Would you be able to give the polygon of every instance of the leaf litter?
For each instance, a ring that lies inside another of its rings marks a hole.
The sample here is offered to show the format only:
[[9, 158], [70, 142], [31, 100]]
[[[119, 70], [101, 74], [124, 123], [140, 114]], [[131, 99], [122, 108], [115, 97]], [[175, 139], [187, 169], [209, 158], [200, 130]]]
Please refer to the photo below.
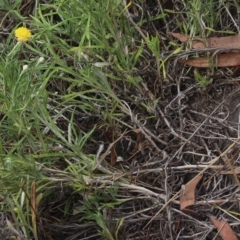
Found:
[[227, 67], [238, 66], [240, 63], [240, 52], [234, 49], [240, 48], [240, 34], [232, 36], [222, 37], [212, 37], [207, 39], [201, 38], [192, 38], [186, 35], [179, 33], [170, 33], [171, 35], [192, 48], [201, 50], [205, 49], [209, 49], [212, 53], [214, 48], [223, 50], [227, 49], [232, 52], [225, 53], [213, 54], [209, 56], [205, 57], [199, 57], [191, 59], [185, 60], [181, 60], [180, 62], [185, 64], [191, 66], [202, 68], [207, 68], [212, 66], [219, 67]]
[[240, 48], [240, 34], [238, 34], [233, 36], [219, 37], [212, 37], [205, 39], [196, 37], [192, 38], [186, 35], [180, 33], [176, 33], [172, 32], [171, 35], [179, 40], [184, 43], [186, 43], [190, 46], [195, 49], [217, 48], [229, 49], [234, 48]]
[[222, 220], [223, 221], [220, 221], [211, 216], [210, 218], [214, 225], [218, 230], [219, 234], [222, 238], [224, 240], [236, 240], [238, 239], [230, 226], [227, 222]]
[[201, 174], [193, 179], [183, 187], [182, 192], [180, 196], [180, 209], [183, 210], [187, 207], [195, 204], [195, 193], [196, 187], [199, 182], [202, 178]]

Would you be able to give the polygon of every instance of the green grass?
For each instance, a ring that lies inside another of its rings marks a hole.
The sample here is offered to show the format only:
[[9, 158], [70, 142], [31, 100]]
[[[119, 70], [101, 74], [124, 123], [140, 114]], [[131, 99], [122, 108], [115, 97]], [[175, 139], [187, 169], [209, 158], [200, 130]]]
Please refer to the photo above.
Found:
[[[10, 212], [14, 219], [15, 229], [28, 239], [34, 235], [36, 240], [38, 233], [34, 227], [35, 223], [31, 218], [31, 183], [36, 182], [36, 194], [40, 207], [45, 198], [51, 195], [59, 186], [60, 181], [64, 187], [70, 187], [73, 192], [89, 191], [91, 187], [85, 182], [83, 176], [93, 176], [92, 170], [96, 164], [95, 151], [87, 150], [88, 154], [84, 153], [83, 149], [86, 143], [97, 128], [107, 129], [109, 124], [115, 124], [114, 118], [120, 118], [124, 116], [124, 111], [126, 107], [118, 97], [118, 92], [122, 90], [118, 85], [126, 84], [126, 91], [131, 88], [139, 88], [141, 80], [135, 73], [135, 66], [141, 56], [142, 46], [141, 42], [136, 43], [132, 41], [135, 33], [124, 14], [122, 1], [87, 1], [65, 1], [59, 0], [46, 4], [36, 1], [32, 16], [22, 16], [21, 1], [16, 1], [15, 5], [10, 5], [6, 2], [2, 4], [2, 11], [8, 11], [8, 16], [17, 20], [17, 24], [13, 25], [9, 35], [2, 44], [3, 52], [0, 63], [1, 111], [1, 144], [0, 148], [1, 158], [1, 195], [3, 200], [1, 204], [1, 211]], [[106, 199], [99, 195], [103, 194], [96, 189], [94, 194], [90, 201], [98, 205], [95, 209], [83, 210], [82, 222], [91, 219], [99, 225], [101, 234], [108, 239], [114, 239], [104, 222], [101, 210]], [[23, 25], [30, 28], [33, 35], [32, 39], [26, 43], [17, 43], [14, 37], [14, 29]], [[113, 196], [106, 201], [109, 207], [122, 203]], [[64, 215], [70, 214], [71, 198], [64, 211]], [[52, 176], [51, 169], [56, 169], [56, 175]], [[87, 209], [89, 204], [83, 202]], [[39, 216], [35, 219], [39, 222]]]
[[[1, 126], [0, 145], [0, 194], [1, 200], [0, 211], [10, 214], [13, 220], [14, 229], [27, 239], [37, 239], [45, 221], [62, 223], [63, 219], [73, 219], [80, 224], [96, 224], [94, 234], [105, 239], [118, 239], [119, 231], [124, 222], [124, 218], [113, 219], [116, 223], [113, 229], [107, 218], [108, 214], [114, 207], [135, 199], [124, 192], [120, 183], [124, 183], [126, 190], [132, 181], [130, 174], [122, 166], [115, 168], [110, 165], [106, 142], [109, 144], [124, 136], [125, 131], [133, 135], [139, 132], [140, 123], [157, 117], [156, 106], [162, 96], [149, 91], [140, 72], [150, 57], [155, 64], [149, 66], [157, 80], [157, 85], [161, 91], [163, 82], [168, 76], [166, 66], [167, 60], [180, 52], [183, 47], [177, 47], [164, 58], [161, 51], [172, 49], [170, 45], [165, 49], [160, 35], [151, 33], [141, 36], [138, 27], [166, 17], [169, 11], [159, 13], [153, 20], [139, 18], [134, 26], [125, 15], [132, 7], [119, 0], [54, 0], [47, 3], [36, 0], [28, 12], [20, 0], [11, 4], [7, 1], [0, 1], [0, 11], [4, 14], [3, 23], [8, 17], [12, 22], [0, 46], [1, 51], [0, 66], [0, 121]], [[187, 21], [178, 28], [192, 36], [199, 35], [207, 36], [213, 32], [227, 1], [223, 2], [216, 15], [212, 15], [215, 8], [214, 1], [206, 1], [202, 6], [200, 1], [190, 4], [184, 0]], [[27, 43], [18, 43], [14, 37], [14, 30], [21, 26], [25, 26], [32, 30], [32, 37]], [[201, 17], [206, 8], [212, 13], [205, 20], [206, 28], [202, 30]], [[105, 153], [108, 161], [99, 162], [98, 149], [100, 156]], [[134, 1], [139, 12], [144, 1]], [[111, 160], [116, 156], [114, 146], [111, 150]], [[139, 198], [149, 198], [148, 193], [143, 193]], [[100, 152], [101, 144], [105, 140], [105, 148]], [[36, 189], [30, 189], [36, 183]], [[36, 200], [36, 209], [32, 206]], [[50, 209], [54, 213], [52, 217]], [[61, 194], [65, 196], [63, 200]]]

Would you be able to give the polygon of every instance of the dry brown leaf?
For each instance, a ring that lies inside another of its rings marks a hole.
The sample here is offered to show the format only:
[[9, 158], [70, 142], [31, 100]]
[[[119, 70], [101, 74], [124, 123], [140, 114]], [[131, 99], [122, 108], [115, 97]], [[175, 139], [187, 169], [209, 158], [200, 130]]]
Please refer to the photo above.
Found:
[[180, 61], [183, 63], [187, 64], [187, 65], [196, 67], [205, 68], [212, 66], [219, 67], [227, 67], [236, 66], [240, 65], [240, 53], [234, 52], [230, 53], [228, 53], [219, 55], [214, 58], [214, 59], [210, 57], [201, 57], [193, 59], [189, 59], [185, 61]]
[[37, 231], [36, 214], [37, 210], [36, 195], [36, 183], [34, 182], [32, 182], [31, 189], [31, 215], [32, 219], [33, 231], [35, 239], [39, 239], [36, 237], [38, 236]]
[[[236, 167], [235, 169], [234, 167], [234, 170], [236, 174], [240, 174], [240, 167]], [[233, 173], [230, 169], [230, 171], [221, 172], [221, 174], [233, 174]]]
[[195, 217], [196, 216], [196, 212], [190, 209], [184, 208], [186, 209], [184, 209], [181, 211], [188, 215]]
[[212, 37], [207, 39], [199, 38], [196, 37], [192, 39], [188, 36], [180, 33], [170, 33], [172, 36], [176, 38], [182, 42], [189, 44], [193, 48], [197, 49], [214, 48], [228, 48], [226, 49], [233, 48], [240, 48], [240, 34], [232, 36], [220, 37]]
[[202, 176], [200, 175], [198, 176], [185, 185], [185, 187], [182, 191], [181, 195], [180, 196], [180, 209], [182, 210], [189, 206], [194, 205], [195, 201], [195, 190], [198, 183], [201, 180]]
[[[105, 132], [105, 134], [104, 132], [105, 137], [110, 144], [113, 142], [115, 135], [115, 134], [112, 128], [110, 126]], [[117, 156], [115, 146], [113, 146], [110, 151], [111, 153], [111, 166], [114, 166], [116, 164]]]
[[[206, 40], [202, 38], [196, 38], [196, 37], [192, 39], [188, 36], [180, 33], [170, 33], [172, 36], [178, 39], [182, 42], [189, 44], [193, 48], [197, 49], [216, 48], [231, 49], [236, 48], [240, 48], [240, 34], [232, 36], [222, 37], [214, 37], [206, 39]], [[212, 66], [219, 67], [225, 67], [238, 66], [240, 63], [240, 52], [232, 52], [230, 53], [220, 54], [213, 58], [211, 57], [200, 57], [195, 59], [191, 59], [184, 61], [180, 61], [190, 66], [205, 68]]]
[[216, 219], [213, 217], [211, 217], [211, 220], [215, 226], [218, 230], [219, 231], [219, 235], [224, 239], [222, 240], [237, 240], [237, 238], [235, 234], [232, 229], [226, 221], [220, 221]]

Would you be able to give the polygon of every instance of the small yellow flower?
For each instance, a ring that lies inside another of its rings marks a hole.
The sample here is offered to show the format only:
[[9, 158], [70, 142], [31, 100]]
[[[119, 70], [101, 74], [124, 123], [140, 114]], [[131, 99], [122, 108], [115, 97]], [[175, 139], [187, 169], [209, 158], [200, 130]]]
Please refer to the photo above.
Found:
[[32, 36], [31, 32], [28, 28], [24, 27], [19, 27], [21, 28], [17, 28], [15, 31], [15, 36], [19, 42], [24, 42], [28, 41], [31, 36]]

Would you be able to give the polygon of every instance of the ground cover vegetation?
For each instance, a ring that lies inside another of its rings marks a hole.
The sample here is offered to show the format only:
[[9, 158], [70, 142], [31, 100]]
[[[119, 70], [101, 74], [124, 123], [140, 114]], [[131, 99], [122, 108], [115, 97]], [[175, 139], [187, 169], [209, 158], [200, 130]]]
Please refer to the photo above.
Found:
[[[193, 38], [225, 37], [238, 34], [240, 23], [240, 3], [235, 0], [198, 0], [194, 1], [156, 0], [34, 0], [0, 0], [0, 50], [0, 108], [1, 133], [0, 138], [0, 209], [1, 239], [70, 239], [226, 239], [226, 235], [240, 236], [239, 219], [240, 184], [237, 176], [240, 164], [238, 139], [239, 99], [239, 66], [220, 68], [213, 64], [201, 69], [184, 65], [183, 60], [225, 52], [232, 49], [195, 49], [189, 44], [180, 42], [170, 32], [181, 33]], [[229, 226], [222, 231], [216, 224], [217, 219]]]

